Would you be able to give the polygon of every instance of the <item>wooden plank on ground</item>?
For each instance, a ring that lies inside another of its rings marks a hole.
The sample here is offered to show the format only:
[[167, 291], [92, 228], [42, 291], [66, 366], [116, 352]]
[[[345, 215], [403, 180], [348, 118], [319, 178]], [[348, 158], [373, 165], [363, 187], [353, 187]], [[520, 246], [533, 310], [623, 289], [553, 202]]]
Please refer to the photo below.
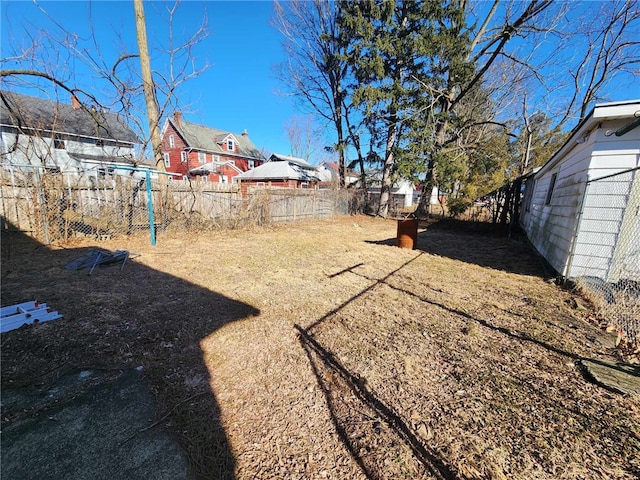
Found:
[[588, 378], [597, 384], [614, 391], [625, 394], [640, 396], [640, 366], [623, 363], [618, 363], [592, 359], [582, 359], [580, 362], [583, 369]]

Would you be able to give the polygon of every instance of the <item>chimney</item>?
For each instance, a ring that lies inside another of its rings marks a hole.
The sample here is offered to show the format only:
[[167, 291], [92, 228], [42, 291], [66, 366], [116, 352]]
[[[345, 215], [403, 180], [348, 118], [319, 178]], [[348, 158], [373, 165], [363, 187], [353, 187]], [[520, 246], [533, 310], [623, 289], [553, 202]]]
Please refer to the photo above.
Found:
[[179, 128], [181, 127], [182, 117], [182, 112], [178, 111], [175, 111], [174, 114], [174, 121]]
[[72, 94], [71, 99], [71, 104], [73, 109], [76, 110], [81, 109], [81, 104], [78, 99], [74, 94]]
[[246, 129], [245, 129], [242, 134], [243, 137], [248, 137], [248, 133]]

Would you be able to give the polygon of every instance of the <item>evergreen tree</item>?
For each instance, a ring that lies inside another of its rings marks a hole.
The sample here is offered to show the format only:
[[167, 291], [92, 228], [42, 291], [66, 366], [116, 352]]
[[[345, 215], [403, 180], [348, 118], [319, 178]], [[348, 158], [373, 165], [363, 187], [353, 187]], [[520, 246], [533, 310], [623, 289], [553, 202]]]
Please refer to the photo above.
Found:
[[378, 0], [341, 2], [338, 23], [342, 39], [346, 45], [345, 57], [351, 67], [355, 82], [353, 90], [353, 103], [359, 107], [374, 131], [382, 132], [384, 150], [383, 159], [381, 192], [378, 215], [384, 217], [388, 215], [389, 201], [397, 155], [403, 142], [403, 136], [412, 129], [411, 123], [417, 118], [417, 99], [421, 92], [416, 80], [419, 74], [424, 71], [426, 59], [434, 53], [433, 18], [442, 11], [436, 2], [426, 2]]

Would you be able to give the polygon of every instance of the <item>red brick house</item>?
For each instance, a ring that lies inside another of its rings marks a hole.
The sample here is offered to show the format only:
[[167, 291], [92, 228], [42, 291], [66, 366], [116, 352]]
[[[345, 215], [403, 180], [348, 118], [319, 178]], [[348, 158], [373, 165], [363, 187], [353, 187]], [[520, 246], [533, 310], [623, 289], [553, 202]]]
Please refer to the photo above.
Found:
[[[246, 131], [240, 135], [184, 121], [180, 112], [176, 112], [173, 118], [167, 119], [162, 130], [162, 149], [167, 172], [179, 174], [185, 178], [199, 178], [213, 182], [222, 183], [231, 183], [233, 178], [239, 174], [250, 170], [264, 163], [264, 157], [249, 138]], [[177, 176], [173, 178], [183, 178]]]

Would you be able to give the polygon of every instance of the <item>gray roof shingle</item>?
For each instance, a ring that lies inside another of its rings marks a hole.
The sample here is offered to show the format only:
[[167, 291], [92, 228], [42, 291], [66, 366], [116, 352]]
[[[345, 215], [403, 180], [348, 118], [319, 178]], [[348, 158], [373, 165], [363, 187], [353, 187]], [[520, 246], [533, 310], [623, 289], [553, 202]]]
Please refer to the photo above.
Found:
[[[230, 132], [188, 122], [181, 120], [178, 122], [170, 120], [172, 124], [184, 139], [188, 146], [198, 150], [203, 150], [223, 154], [239, 155], [248, 158], [260, 160], [264, 160], [264, 157], [247, 135], [237, 135]], [[233, 135], [234, 139], [237, 141], [238, 147], [236, 152], [230, 152], [222, 148], [221, 144], [229, 135]]]
[[0, 124], [25, 129], [84, 137], [96, 138], [134, 144], [141, 142], [133, 131], [127, 126], [117, 114], [98, 110], [75, 109], [72, 105], [20, 94], [0, 89]]

